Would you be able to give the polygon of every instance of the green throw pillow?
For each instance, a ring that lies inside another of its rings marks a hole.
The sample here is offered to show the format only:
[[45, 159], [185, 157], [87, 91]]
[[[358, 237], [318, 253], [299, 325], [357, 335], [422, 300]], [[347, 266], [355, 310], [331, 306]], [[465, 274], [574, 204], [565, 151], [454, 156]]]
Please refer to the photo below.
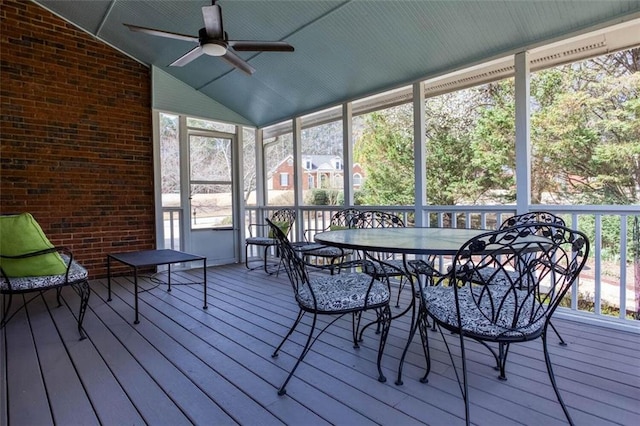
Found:
[[[11, 256], [26, 254], [54, 247], [46, 237], [36, 220], [28, 213], [23, 213], [19, 215], [0, 216], [0, 254]], [[12, 259], [0, 258], [0, 264], [7, 276], [12, 277], [58, 275], [66, 273], [66, 264], [58, 253], [54, 252], [43, 255], [20, 259]]]
[[346, 226], [334, 225], [330, 225], [330, 231], [346, 230], [350, 228]]
[[[283, 233], [285, 236], [288, 235], [289, 229], [290, 227], [290, 223], [286, 221], [282, 221], [280, 222], [273, 222]], [[276, 236], [274, 232], [270, 228], [268, 236], [270, 238], [276, 238]]]

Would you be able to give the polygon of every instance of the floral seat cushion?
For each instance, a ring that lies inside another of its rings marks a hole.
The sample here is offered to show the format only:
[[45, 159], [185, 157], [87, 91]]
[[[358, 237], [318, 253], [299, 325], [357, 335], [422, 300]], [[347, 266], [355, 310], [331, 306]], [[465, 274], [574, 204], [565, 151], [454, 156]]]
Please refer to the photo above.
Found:
[[[310, 285], [316, 297], [316, 305], [314, 305], [313, 297], [308, 287], [300, 288], [297, 295], [298, 302], [303, 306], [309, 309], [324, 313], [340, 312], [364, 307], [366, 292], [373, 278], [360, 273], [343, 273], [338, 275], [315, 277], [311, 278]], [[368, 297], [368, 306], [379, 306], [389, 301], [390, 294], [387, 286], [381, 282], [375, 280]]]
[[[523, 277], [519, 271], [494, 268], [496, 267], [487, 266], [486, 267], [475, 269], [471, 278], [475, 282], [490, 285], [510, 285], [525, 286], [528, 281], [528, 277]], [[451, 267], [449, 267], [448, 272], [451, 273]], [[437, 276], [442, 274], [436, 273]], [[408, 263], [411, 265], [412, 261]]]
[[276, 245], [278, 241], [274, 238], [264, 237], [248, 237], [250, 238], [246, 238], [246, 244], [249, 244], [265, 246]]
[[[473, 335], [479, 335], [490, 338], [505, 337], [521, 338], [538, 333], [544, 323], [544, 311], [538, 302], [533, 300], [533, 296], [522, 290], [514, 290], [507, 286], [474, 287], [473, 296], [468, 285], [458, 289], [458, 294], [461, 316], [461, 325], [464, 332]], [[422, 294], [423, 302], [429, 314], [433, 316], [439, 321], [453, 327], [458, 327], [454, 288], [447, 286], [433, 286], [424, 288]], [[505, 304], [498, 306], [503, 299]]]
[[[69, 271], [68, 282], [65, 274], [45, 276], [22, 277], [10, 278], [11, 291], [27, 291], [51, 288], [69, 283], [77, 282], [88, 279], [88, 273], [86, 269], [75, 261], [72, 261]], [[9, 291], [9, 281], [4, 277], [0, 275], [0, 291]], [[68, 264], [69, 260], [66, 256], [62, 255], [63, 260]]]
[[325, 257], [339, 257], [350, 254], [352, 252], [349, 250], [343, 250], [339, 248], [335, 247], [325, 246], [320, 246], [320, 247], [310, 250], [305, 251], [305, 255]]

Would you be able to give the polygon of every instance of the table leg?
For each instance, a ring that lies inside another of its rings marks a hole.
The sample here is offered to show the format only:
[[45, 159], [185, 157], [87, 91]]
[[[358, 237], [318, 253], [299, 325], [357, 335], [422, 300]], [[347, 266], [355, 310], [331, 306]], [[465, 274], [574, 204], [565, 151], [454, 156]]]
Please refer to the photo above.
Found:
[[171, 264], [168, 264], [168, 279], [167, 283], [168, 287], [167, 291], [170, 292], [171, 292]]
[[409, 334], [407, 342], [402, 354], [399, 364], [398, 370], [398, 374], [397, 379], [395, 383], [397, 385], [403, 385], [402, 376], [402, 370], [404, 361], [410, 345], [414, 337], [417, 328], [418, 322], [416, 318], [415, 305], [415, 290], [412, 284], [412, 289], [411, 308], [412, 312], [411, 325]]
[[204, 258], [203, 261], [203, 275], [204, 295], [204, 302], [203, 309], [208, 309], [207, 300], [207, 275], [206, 258]]
[[135, 315], [135, 319], [134, 324], [139, 324], [138, 303], [138, 280], [137, 267], [134, 267], [134, 293]]
[[111, 279], [110, 264], [111, 258], [108, 254], [107, 259], [107, 263], [108, 283], [108, 297], [107, 301], [111, 301], [112, 300], [111, 293]]

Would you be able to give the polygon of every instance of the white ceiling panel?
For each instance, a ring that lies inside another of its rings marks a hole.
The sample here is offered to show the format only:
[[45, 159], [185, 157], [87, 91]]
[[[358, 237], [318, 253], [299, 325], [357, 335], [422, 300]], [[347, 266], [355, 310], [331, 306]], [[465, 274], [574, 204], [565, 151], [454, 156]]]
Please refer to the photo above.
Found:
[[[37, 0], [36, 2], [143, 63], [155, 66], [259, 126], [271, 124], [290, 117], [433, 76], [490, 58], [494, 58], [608, 24], [640, 18], [640, 0], [591, 1], [587, 0], [443, 0], [439, 1], [419, 0], [220, 0], [224, 26], [230, 39], [249, 40], [287, 41], [295, 47], [295, 52], [243, 52], [238, 54], [258, 71], [250, 77], [218, 58], [203, 56], [182, 67], [167, 66], [197, 44], [129, 31], [124, 23], [195, 36], [204, 25], [201, 8], [212, 3], [206, 0], [113, 0], [109, 1], [55, 0]], [[635, 36], [640, 45], [640, 35]]]

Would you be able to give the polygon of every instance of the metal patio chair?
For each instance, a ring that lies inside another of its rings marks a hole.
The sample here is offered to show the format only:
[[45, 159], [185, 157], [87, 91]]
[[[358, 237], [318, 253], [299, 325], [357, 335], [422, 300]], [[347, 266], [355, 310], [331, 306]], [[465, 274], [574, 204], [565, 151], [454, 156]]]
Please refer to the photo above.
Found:
[[[406, 257], [404, 254], [401, 259], [396, 259], [393, 254], [385, 252], [368, 252], [362, 255], [364, 257], [368, 256], [377, 260], [375, 267], [374, 276], [379, 279], [384, 279], [388, 281], [392, 278], [399, 279], [398, 292], [395, 306], [398, 308], [402, 291], [410, 278], [406, 266]], [[386, 212], [374, 210], [368, 210], [360, 213], [355, 220], [353, 227], [358, 228], [388, 228], [405, 227], [405, 223], [399, 216]]]
[[[537, 223], [537, 232], [541, 233], [546, 224], [552, 223], [565, 226], [564, 219], [550, 213], [541, 211], [535, 211], [511, 217], [502, 222], [499, 228], [500, 230], [519, 225]], [[421, 277], [425, 277], [425, 285], [433, 285], [434, 281], [444, 275], [434, 267], [435, 261], [435, 255], [425, 260], [419, 259], [408, 261], [409, 270], [417, 277], [420, 284], [422, 285]], [[551, 323], [549, 324], [559, 339], [559, 344], [563, 346], [568, 345], [554, 325]], [[489, 275], [495, 272], [489, 267], [482, 269], [482, 274]], [[503, 273], [513, 273], [508, 270]], [[502, 280], [496, 280], [498, 283]]]
[[[279, 350], [300, 324], [306, 313], [312, 316], [311, 325], [303, 348], [296, 362], [278, 391], [279, 396], [285, 394], [287, 385], [297, 368], [309, 351], [312, 345], [325, 330], [339, 319], [348, 314], [352, 315], [352, 336], [354, 348], [359, 348], [357, 332], [362, 314], [367, 311], [374, 311], [376, 315], [376, 322], [380, 324], [381, 329], [377, 360], [378, 379], [381, 383], [387, 381], [381, 369], [381, 361], [391, 322], [391, 313], [389, 305], [390, 292], [387, 284], [364, 272], [343, 272], [335, 275], [323, 274], [310, 275], [307, 268], [308, 264], [302, 258], [300, 252], [293, 247], [282, 230], [269, 220], [267, 220], [277, 240], [281, 257], [292, 287], [295, 299], [299, 307], [299, 312], [293, 324], [271, 356], [277, 358]], [[374, 269], [372, 260], [358, 260], [353, 262], [354, 271], [358, 265], [365, 272], [370, 272]], [[336, 317], [331, 320], [314, 336], [319, 316], [323, 315]]]
[[329, 226], [323, 229], [309, 229], [305, 231], [305, 238], [309, 249], [303, 248], [302, 252], [306, 260], [313, 258], [322, 260], [321, 266], [328, 266], [331, 274], [340, 267], [340, 263], [344, 262], [354, 251], [351, 250], [319, 244], [312, 241], [312, 233], [349, 229], [354, 227], [355, 221], [360, 213], [358, 209], [348, 208], [334, 213], [331, 217]]
[[[82, 326], [90, 295], [87, 270], [73, 259], [73, 253], [67, 248], [53, 246], [46, 237], [38, 224], [28, 212], [18, 215], [4, 215], [0, 217], [2, 224], [2, 240], [0, 246], [0, 293], [3, 297], [2, 315], [0, 319], [0, 328], [4, 327], [16, 314], [30, 302], [48, 290], [55, 290], [58, 306], [62, 306], [61, 297], [62, 288], [69, 286], [73, 288], [80, 297], [80, 305], [77, 317], [77, 323], [80, 340], [86, 339], [86, 335]], [[11, 308], [14, 296], [23, 296], [33, 294], [30, 298], [25, 298], [23, 305], [11, 313]]]
[[[586, 262], [589, 252], [589, 242], [585, 234], [551, 222], [541, 229], [538, 223], [529, 223], [486, 233], [471, 239], [462, 246], [454, 257], [451, 271], [435, 285], [424, 287], [421, 291], [418, 325], [422, 339], [427, 365], [425, 374], [421, 381], [426, 382], [431, 366], [428, 338], [429, 317], [435, 322], [446, 345], [464, 399], [466, 423], [470, 423], [467, 369], [465, 349], [465, 338], [471, 338], [489, 348], [496, 361], [496, 368], [500, 373], [499, 378], [505, 380], [505, 368], [510, 344], [541, 338], [546, 366], [553, 389], [568, 421], [572, 424], [572, 420], [556, 384], [547, 344], [548, 327], [553, 313], [578, 277]], [[452, 353], [443, 329], [459, 337], [462, 374], [461, 379]], [[497, 351], [491, 345], [497, 344]]]
[[[249, 263], [249, 247], [253, 245], [263, 248], [263, 256], [262, 267], [267, 274], [274, 273], [268, 269], [268, 255], [270, 248], [277, 246], [277, 240], [266, 223], [250, 223], [248, 226], [249, 237], [245, 239], [245, 265], [247, 269], [253, 270], [261, 267], [251, 267]], [[289, 234], [296, 218], [296, 212], [292, 209], [287, 208], [274, 211], [269, 219], [275, 224], [287, 235]]]
[[[503, 221], [499, 228], [500, 230], [519, 225], [531, 223], [539, 223], [538, 232], [539, 234], [544, 228], [544, 224], [549, 224], [549, 223], [566, 226], [565, 221], [560, 217], [548, 212], [542, 211], [535, 211], [517, 215], [515, 215]], [[568, 345], [551, 321], [550, 326], [559, 339], [559, 343], [562, 347]]]

